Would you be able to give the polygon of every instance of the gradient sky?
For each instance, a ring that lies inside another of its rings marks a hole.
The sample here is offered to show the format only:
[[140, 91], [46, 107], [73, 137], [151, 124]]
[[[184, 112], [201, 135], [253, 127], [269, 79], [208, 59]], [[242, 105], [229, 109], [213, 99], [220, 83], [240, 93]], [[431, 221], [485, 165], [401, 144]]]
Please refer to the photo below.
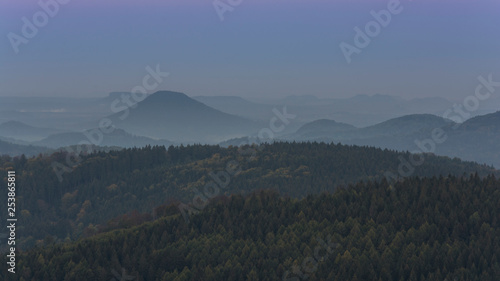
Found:
[[189, 95], [237, 95], [245, 97], [258, 97], [312, 94], [321, 97], [346, 97], [358, 94], [389, 94], [408, 98], [430, 96], [439, 96], [457, 100], [473, 93], [479, 75], [493, 74], [500, 81], [500, 0], [401, 0], [402, 12], [393, 16], [389, 25], [383, 29], [360, 54], [353, 54], [351, 64], [347, 63], [339, 47], [342, 41], [353, 45], [354, 27], [364, 27], [372, 18], [369, 11], [386, 9], [388, 1], [382, 0], [244, 0], [230, 12], [225, 12], [223, 22], [219, 18], [211, 0], [158, 1], [102, 0], [73, 1], [61, 6], [57, 14], [26, 44], [20, 44], [18, 55], [14, 52], [8, 38], [10, 32], [21, 35], [23, 16], [31, 20], [34, 14], [41, 10], [37, 0], [0, 0], [0, 96], [54, 96], [77, 97], [103, 96], [111, 91], [129, 91], [135, 86], [142, 84], [146, 66], [159, 66], [170, 75], [158, 89], [181, 91]]

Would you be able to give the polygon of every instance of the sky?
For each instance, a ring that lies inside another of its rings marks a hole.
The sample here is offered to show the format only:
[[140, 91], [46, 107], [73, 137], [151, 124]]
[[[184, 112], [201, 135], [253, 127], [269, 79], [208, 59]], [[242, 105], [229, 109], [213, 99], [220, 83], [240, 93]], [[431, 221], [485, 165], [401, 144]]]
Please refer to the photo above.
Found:
[[[245, 97], [280, 97], [290, 95], [314, 95], [325, 98], [342, 98], [362, 94], [385, 94], [411, 98], [433, 96], [458, 100], [473, 93], [479, 76], [493, 75], [494, 80], [500, 81], [500, 1], [496, 0], [326, 0], [193, 0], [172, 1], [146, 0], [141, 1], [123, 0], [0, 0], [0, 96], [35, 96], [86, 97], [103, 96], [112, 91], [131, 91], [134, 87], [143, 85], [148, 66], [170, 74], [149, 91], [164, 90], [181, 91], [191, 96], [204, 95], [233, 95]], [[390, 21], [382, 17], [382, 24], [375, 21], [372, 12], [391, 15]], [[347, 46], [351, 53], [347, 60], [341, 46]], [[355, 43], [356, 27], [363, 33]], [[369, 44], [361, 44], [363, 35], [369, 39]], [[50, 7], [48, 13], [42, 7], [44, 3]], [[366, 34], [367, 25], [371, 31], [371, 35]], [[29, 30], [31, 23], [37, 30]]]

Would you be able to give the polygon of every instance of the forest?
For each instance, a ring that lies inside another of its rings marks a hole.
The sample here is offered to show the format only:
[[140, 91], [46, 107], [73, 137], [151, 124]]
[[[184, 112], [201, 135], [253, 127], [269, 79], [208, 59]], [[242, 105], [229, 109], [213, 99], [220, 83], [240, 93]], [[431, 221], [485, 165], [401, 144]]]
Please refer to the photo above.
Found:
[[[200, 193], [211, 193], [204, 188], [216, 179], [216, 175], [232, 171], [228, 183], [214, 195], [247, 194], [255, 190], [274, 190], [284, 197], [303, 198], [308, 195], [334, 191], [337, 187], [364, 181], [380, 181], [390, 173], [392, 182], [396, 180], [402, 159], [410, 159], [411, 154], [373, 148], [322, 143], [275, 143], [266, 145], [223, 148], [209, 145], [173, 146], [166, 148], [161, 146], [127, 149], [119, 151], [99, 152], [82, 156], [78, 165], [62, 175], [62, 181], [58, 180], [57, 171], [53, 170], [54, 163], [66, 163], [67, 156], [65, 152], [58, 152], [48, 156], [41, 155], [29, 159], [23, 156], [14, 158], [7, 156], [0, 157], [0, 170], [5, 186], [7, 182], [7, 171], [15, 169], [17, 177], [17, 194], [16, 203], [19, 219], [17, 247], [21, 249], [72, 241], [116, 228], [140, 224], [155, 219], [157, 207], [168, 203], [184, 206], [190, 206], [196, 203], [195, 197]], [[484, 165], [426, 154], [422, 165], [414, 167], [413, 176], [428, 177], [443, 175], [463, 176], [476, 172], [482, 177], [492, 174], [500, 175], [498, 171]], [[1, 193], [0, 200], [6, 203], [6, 194]], [[0, 247], [5, 249], [6, 243], [1, 243]]]
[[[499, 275], [499, 171], [490, 166], [427, 154], [418, 155], [375, 148], [316, 142], [278, 142], [270, 144], [221, 147], [212, 145], [150, 146], [113, 151], [98, 151], [84, 155], [70, 171], [65, 171], [60, 182], [53, 163], [64, 163], [71, 156], [62, 151], [33, 158], [0, 156], [0, 171], [7, 186], [7, 171], [16, 171], [16, 205], [19, 220], [16, 226], [17, 275], [1, 276], [3, 280], [194, 280], [492, 280]], [[2, 253], [8, 250], [7, 243], [1, 243]], [[129, 279], [118, 276], [126, 273]]]
[[[180, 214], [164, 214], [154, 221], [137, 226], [103, 233], [71, 243], [64, 243], [22, 252], [19, 257], [16, 279], [12, 279], [13, 275], [3, 276], [3, 280], [248, 280], [488, 280], [496, 280], [500, 273], [500, 226], [500, 181], [493, 175], [482, 178], [475, 174], [468, 177], [462, 176], [433, 177], [429, 178], [413, 177], [391, 184], [386, 181], [359, 183], [339, 188], [332, 194], [309, 195], [302, 199], [284, 198], [275, 191], [263, 190], [246, 195], [218, 196], [187, 224]], [[113, 279], [119, 273], [125, 279]]]

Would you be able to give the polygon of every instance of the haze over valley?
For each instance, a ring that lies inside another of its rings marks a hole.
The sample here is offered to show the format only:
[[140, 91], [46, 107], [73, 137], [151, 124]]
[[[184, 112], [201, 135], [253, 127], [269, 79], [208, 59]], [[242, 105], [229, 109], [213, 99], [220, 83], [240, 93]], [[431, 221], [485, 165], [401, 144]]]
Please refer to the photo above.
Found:
[[[168, 91], [157, 91], [138, 101], [133, 101], [131, 93], [114, 92], [100, 99], [37, 98], [38, 103], [28, 106], [22, 102], [25, 98], [18, 98], [18, 103], [2, 109], [0, 115], [19, 118], [0, 123], [1, 153], [14, 156], [22, 154], [33, 155], [80, 144], [91, 144], [97, 146], [121, 148], [142, 147], [148, 145], [184, 145], [198, 143], [203, 144], [240, 145], [242, 140], [249, 144], [278, 141], [319, 141], [377, 147], [419, 153], [433, 153], [500, 167], [499, 148], [499, 112], [494, 111], [495, 98], [488, 102], [488, 108], [460, 115], [455, 109], [458, 104], [442, 98], [423, 98], [410, 100], [386, 95], [361, 95], [344, 99], [321, 99], [311, 95], [252, 101], [237, 96], [202, 96], [190, 97], [183, 93]], [[270, 128], [270, 124], [279, 127], [271, 136], [258, 133], [263, 129]], [[437, 140], [432, 138], [438, 128], [441, 135]], [[294, 116], [289, 120], [278, 120], [283, 115]], [[1, 98], [12, 103], [16, 98]]]

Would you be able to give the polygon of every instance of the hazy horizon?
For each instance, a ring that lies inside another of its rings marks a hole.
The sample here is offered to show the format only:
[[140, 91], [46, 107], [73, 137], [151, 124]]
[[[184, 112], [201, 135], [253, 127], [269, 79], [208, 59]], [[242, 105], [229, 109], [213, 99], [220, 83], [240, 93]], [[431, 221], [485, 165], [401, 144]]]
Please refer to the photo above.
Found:
[[[243, 98], [244, 100], [256, 102], [259, 101], [265, 101], [270, 102], [274, 100], [283, 100], [292, 97], [314, 97], [320, 100], [347, 100], [359, 97], [375, 97], [380, 96], [387, 97], [391, 97], [395, 99], [401, 99], [406, 101], [410, 101], [416, 99], [427, 99], [425, 98], [434, 99], [432, 98], [443, 99], [452, 102], [460, 102], [460, 96], [454, 99], [436, 96], [426, 96], [408, 97], [378, 93], [365, 94], [361, 93], [348, 96], [323, 96], [308, 94], [287, 94], [271, 96], [246, 96], [232, 95], [204, 94], [196, 95], [178, 90], [172, 90], [167, 88], [165, 89], [159, 89], [156, 91], [151, 92], [146, 96], [150, 96], [158, 92], [179, 92], [191, 98], [204, 97], [234, 97]], [[110, 91], [112, 92], [85, 95], [81, 96], [65, 96], [49, 95], [45, 96], [27, 95], [26, 96], [10, 95], [0, 96], [0, 98], [34, 98], [41, 99], [39, 98], [56, 99], [98, 99], [110, 97], [111, 94], [118, 93], [131, 93], [131, 91]]]
[[341, 42], [354, 45], [355, 27], [363, 28], [375, 17], [369, 12], [386, 10], [390, 1], [335, 1], [331, 3], [320, 1], [278, 1], [271, 3], [260, 1], [243, 1], [224, 13], [222, 21], [211, 1], [190, 1], [179, 3], [145, 0], [138, 6], [131, 1], [84, 2], [70, 1], [66, 4], [60, 4], [56, 13], [30, 38], [14, 47], [9, 40], [13, 33], [22, 37], [23, 17], [33, 23], [33, 16], [43, 10], [37, 1], [12, 2], [0, 1], [1, 32], [5, 35], [0, 44], [0, 96], [103, 97], [109, 92], [128, 91], [141, 84], [147, 67], [155, 68], [158, 64], [161, 71], [171, 74], [153, 92], [162, 89], [182, 92], [190, 96], [240, 96], [245, 98], [278, 97], [293, 95], [314, 95], [321, 98], [344, 98], [362, 94], [381, 94], [399, 96], [408, 99], [422, 97], [442, 97], [456, 101], [473, 93], [479, 76], [493, 75], [493, 80], [498, 80], [500, 39], [497, 35], [500, 30], [500, 1], [400, 1], [397, 14], [392, 14], [390, 22], [358, 53], [352, 53], [349, 64], [340, 47]]

